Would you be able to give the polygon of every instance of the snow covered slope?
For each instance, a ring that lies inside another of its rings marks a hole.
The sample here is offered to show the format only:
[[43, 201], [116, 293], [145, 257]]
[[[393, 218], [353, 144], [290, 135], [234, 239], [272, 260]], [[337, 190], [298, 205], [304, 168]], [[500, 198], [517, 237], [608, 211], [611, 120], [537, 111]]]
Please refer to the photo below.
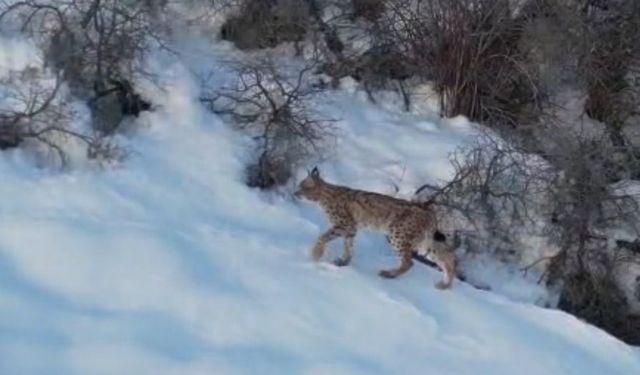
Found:
[[[65, 173], [35, 169], [30, 159], [19, 151], [0, 153], [0, 375], [31, 374], [515, 374], [640, 374], [640, 352], [562, 312], [543, 309], [457, 283], [452, 290], [440, 291], [433, 288], [439, 272], [419, 265], [397, 280], [382, 280], [375, 272], [397, 261], [380, 235], [358, 235], [353, 266], [339, 269], [327, 263], [314, 264], [308, 260], [308, 248], [325, 223], [316, 208], [284, 196], [263, 195], [242, 185], [242, 173], [246, 155], [246, 141], [197, 104], [198, 91], [186, 68], [177, 63], [160, 64], [166, 90], [155, 94], [161, 109], [140, 119], [144, 127], [128, 141], [137, 153], [120, 169], [103, 171], [81, 168]], [[433, 118], [404, 115], [379, 109], [347, 91], [330, 96], [327, 104], [342, 121], [334, 159], [320, 165], [328, 180], [391, 194], [394, 183], [402, 187], [399, 195], [407, 195], [424, 180], [447, 177], [446, 154], [469, 134], [465, 121], [438, 121]], [[340, 244], [334, 242], [332, 256]]]

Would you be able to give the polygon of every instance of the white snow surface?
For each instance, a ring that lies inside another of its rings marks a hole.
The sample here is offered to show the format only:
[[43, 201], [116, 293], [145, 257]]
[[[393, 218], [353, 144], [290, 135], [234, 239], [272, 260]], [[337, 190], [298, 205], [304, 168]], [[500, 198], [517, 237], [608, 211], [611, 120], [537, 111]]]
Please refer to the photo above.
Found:
[[[286, 194], [265, 194], [243, 186], [243, 169], [248, 157], [248, 140], [198, 104], [198, 85], [188, 58], [181, 62], [156, 56], [151, 65], [161, 76], [161, 89], [148, 91], [160, 108], [139, 118], [139, 129], [123, 140], [137, 152], [121, 168], [102, 170], [86, 167], [65, 171], [35, 168], [30, 157], [19, 150], [0, 153], [0, 361], [0, 374], [331, 374], [640, 374], [640, 351], [563, 312], [543, 308], [456, 282], [452, 290], [442, 291], [433, 288], [441, 273], [417, 263], [410, 272], [395, 280], [379, 279], [376, 270], [396, 264], [395, 256], [379, 234], [360, 234], [356, 241], [356, 255], [351, 267], [338, 268], [328, 263], [342, 246], [334, 242], [324, 263], [311, 263], [307, 250], [326, 225], [319, 210]], [[339, 119], [337, 141], [329, 159], [319, 165], [327, 180], [393, 195], [393, 184], [400, 186], [399, 196], [408, 197], [421, 183], [446, 178], [450, 172], [446, 154], [470, 136], [472, 127], [464, 119], [440, 120], [427, 114], [407, 114], [370, 105], [361, 93], [346, 89], [330, 94], [318, 106]], [[18, 57], [0, 53], [0, 67], [20, 65], [26, 52]]]

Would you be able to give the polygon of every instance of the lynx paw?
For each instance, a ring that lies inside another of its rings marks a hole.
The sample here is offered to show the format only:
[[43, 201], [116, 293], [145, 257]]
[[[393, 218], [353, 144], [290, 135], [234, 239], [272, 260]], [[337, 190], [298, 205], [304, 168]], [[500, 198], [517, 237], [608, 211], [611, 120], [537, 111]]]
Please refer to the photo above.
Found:
[[436, 283], [435, 286], [437, 289], [442, 290], [450, 288], [451, 284], [449, 281], [449, 283], [442, 281], [440, 281]]
[[394, 272], [387, 270], [382, 270], [378, 272], [378, 275], [383, 278], [392, 279], [396, 277], [397, 276]]
[[333, 262], [334, 265], [339, 267], [343, 267], [348, 265], [350, 263], [350, 259], [336, 258]]

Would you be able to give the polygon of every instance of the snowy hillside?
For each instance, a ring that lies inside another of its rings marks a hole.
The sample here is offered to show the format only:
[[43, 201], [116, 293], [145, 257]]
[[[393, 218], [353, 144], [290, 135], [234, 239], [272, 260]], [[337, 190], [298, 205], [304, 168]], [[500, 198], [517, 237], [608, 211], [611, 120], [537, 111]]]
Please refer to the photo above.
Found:
[[[29, 155], [17, 150], [0, 153], [0, 298], [0, 374], [395, 374], [640, 374], [640, 352], [563, 312], [545, 309], [457, 282], [450, 291], [434, 289], [440, 273], [418, 264], [406, 275], [393, 281], [378, 278], [376, 271], [397, 261], [380, 234], [358, 234], [353, 266], [338, 269], [327, 262], [314, 265], [307, 256], [311, 243], [324, 227], [323, 217], [315, 207], [287, 196], [269, 195], [245, 187], [242, 174], [247, 156], [246, 140], [198, 104], [198, 83], [191, 73], [198, 68], [158, 57], [152, 67], [161, 75], [162, 89], [148, 89], [159, 109], [141, 116], [138, 129], [123, 140], [136, 152], [119, 168], [103, 170], [81, 166], [67, 172], [35, 168]], [[320, 106], [337, 118], [340, 135], [331, 158], [319, 165], [329, 181], [391, 194], [394, 184], [400, 186], [399, 196], [408, 196], [420, 183], [448, 177], [447, 154], [469, 136], [471, 127], [464, 119], [440, 120], [435, 116], [405, 114], [372, 106], [362, 95], [347, 88], [330, 94]], [[0, 68], [21, 63], [11, 54], [0, 54]], [[340, 244], [334, 242], [332, 256]]]

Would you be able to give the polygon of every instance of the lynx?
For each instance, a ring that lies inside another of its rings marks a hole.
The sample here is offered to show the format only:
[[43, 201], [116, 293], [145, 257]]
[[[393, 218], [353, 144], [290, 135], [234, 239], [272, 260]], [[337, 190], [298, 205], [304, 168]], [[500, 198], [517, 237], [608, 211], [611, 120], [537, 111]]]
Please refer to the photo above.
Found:
[[317, 168], [314, 168], [300, 184], [294, 195], [317, 203], [325, 212], [332, 226], [316, 240], [311, 252], [312, 257], [316, 262], [323, 256], [326, 244], [330, 241], [339, 237], [344, 237], [344, 248], [342, 256], [333, 261], [336, 266], [347, 266], [352, 258], [352, 249], [355, 236], [358, 228], [371, 228], [384, 232], [388, 241], [399, 254], [400, 262], [396, 268], [379, 270], [379, 276], [386, 278], [394, 278], [408, 271], [413, 265], [412, 258], [414, 251], [435, 263], [444, 273], [444, 278], [435, 285], [439, 290], [450, 287], [455, 276], [455, 257], [445, 244], [443, 234], [436, 229], [436, 216], [433, 208], [422, 203], [404, 200], [372, 192], [353, 189], [328, 183], [322, 179]]

